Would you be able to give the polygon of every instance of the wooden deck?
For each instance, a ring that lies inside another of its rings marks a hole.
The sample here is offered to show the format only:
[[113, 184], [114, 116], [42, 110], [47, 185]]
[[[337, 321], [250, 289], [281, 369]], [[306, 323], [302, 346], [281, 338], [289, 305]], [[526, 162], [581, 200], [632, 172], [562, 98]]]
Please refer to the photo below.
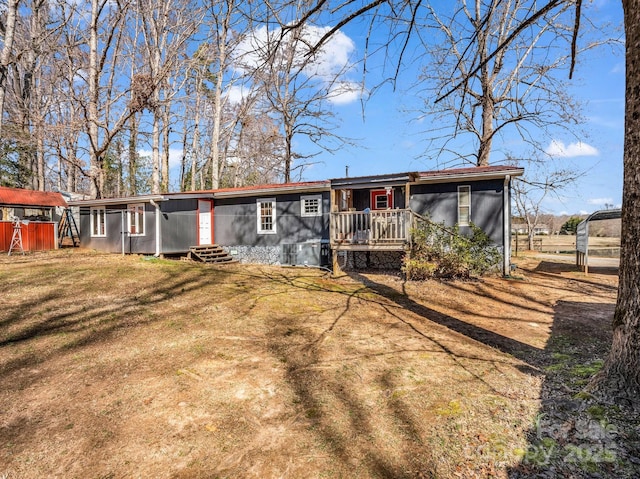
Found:
[[408, 209], [394, 209], [396, 210], [368, 211], [331, 212], [330, 234], [331, 248], [337, 250], [367, 251], [380, 250], [404, 250], [409, 248], [411, 237], [411, 230], [413, 223], [413, 213]]

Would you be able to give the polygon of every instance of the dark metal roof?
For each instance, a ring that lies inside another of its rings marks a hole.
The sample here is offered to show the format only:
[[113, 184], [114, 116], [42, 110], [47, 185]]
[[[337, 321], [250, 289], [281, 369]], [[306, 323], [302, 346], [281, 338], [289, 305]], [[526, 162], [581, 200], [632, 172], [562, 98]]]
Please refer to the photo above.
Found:
[[330, 180], [332, 188], [341, 187], [362, 188], [374, 186], [389, 186], [405, 184], [416, 180], [418, 176], [418, 173], [412, 172], [404, 172], [400, 173], [377, 175], [339, 178]]
[[460, 168], [421, 172], [419, 174], [419, 181], [442, 181], [462, 179], [484, 179], [497, 178], [509, 176], [521, 176], [524, 172], [524, 168], [506, 165], [494, 165], [487, 166]]
[[107, 198], [77, 200], [69, 201], [69, 205], [74, 206], [92, 206], [115, 205], [123, 204], [146, 203], [153, 201], [165, 201], [169, 199], [213, 198], [212, 192], [186, 192], [184, 193], [151, 194], [127, 197]]
[[609, 209], [605, 210], [600, 210], [593, 213], [588, 216], [583, 222], [586, 222], [602, 220], [617, 219], [621, 218], [621, 209]]
[[392, 186], [405, 184], [409, 182], [447, 182], [461, 180], [486, 179], [503, 178], [507, 176], [519, 176], [524, 173], [524, 169], [519, 167], [500, 165], [493, 166], [457, 168], [442, 170], [419, 172], [404, 172], [392, 174], [377, 175], [331, 179], [331, 184], [332, 188], [340, 187], [363, 188], [382, 185], [387, 186]]
[[253, 196], [272, 193], [282, 193], [306, 191], [319, 191], [328, 190], [330, 186], [330, 181], [323, 180], [323, 181], [296, 182], [292, 183], [272, 184], [259, 185], [233, 188], [228, 188], [213, 190], [214, 198], [244, 196]]
[[172, 199], [208, 199], [228, 197], [247, 196], [305, 191], [317, 191], [328, 190], [330, 185], [328, 181], [315, 181], [311, 182], [304, 182], [260, 185], [232, 188], [226, 188], [214, 190], [202, 190], [196, 191], [141, 195], [137, 196], [117, 198], [109, 198], [82, 200], [71, 201], [70, 204], [74, 206], [94, 206], [133, 203], [147, 203], [151, 201], [166, 201]]
[[54, 207], [58, 206], [65, 207], [68, 205], [60, 193], [52, 192], [45, 192], [39, 191], [5, 187], [0, 187], [0, 205], [32, 207]]

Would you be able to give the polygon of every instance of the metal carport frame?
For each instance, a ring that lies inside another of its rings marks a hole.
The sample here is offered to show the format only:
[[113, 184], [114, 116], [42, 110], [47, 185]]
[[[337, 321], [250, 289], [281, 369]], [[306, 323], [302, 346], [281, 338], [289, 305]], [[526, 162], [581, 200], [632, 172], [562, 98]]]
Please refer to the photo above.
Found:
[[589, 228], [589, 222], [593, 221], [602, 220], [617, 219], [621, 218], [621, 209], [609, 209], [607, 210], [600, 210], [593, 213], [580, 223], [578, 225], [576, 229], [576, 266], [580, 267], [585, 272], [583, 273], [588, 274], [588, 250]]

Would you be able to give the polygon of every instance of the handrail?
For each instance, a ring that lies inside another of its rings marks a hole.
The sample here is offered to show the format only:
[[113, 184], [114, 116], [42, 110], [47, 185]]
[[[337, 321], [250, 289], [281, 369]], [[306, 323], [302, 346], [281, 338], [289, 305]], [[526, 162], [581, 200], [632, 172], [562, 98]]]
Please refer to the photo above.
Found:
[[334, 212], [331, 213], [331, 242], [336, 243], [367, 244], [389, 244], [408, 243], [410, 240], [412, 223], [411, 210], [407, 209], [395, 209], [395, 210]]

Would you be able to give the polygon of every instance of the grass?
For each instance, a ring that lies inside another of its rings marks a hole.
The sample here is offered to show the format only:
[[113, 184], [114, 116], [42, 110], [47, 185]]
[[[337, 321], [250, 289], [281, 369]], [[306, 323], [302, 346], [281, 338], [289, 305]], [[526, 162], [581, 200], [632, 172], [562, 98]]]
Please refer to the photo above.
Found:
[[[394, 276], [360, 274], [334, 279], [317, 270], [239, 265], [212, 267], [191, 263], [65, 250], [22, 257], [0, 258], [3, 307], [0, 312], [0, 473], [12, 477], [279, 477], [380, 478], [519, 477], [559, 444], [550, 434], [536, 440], [536, 424], [551, 420], [545, 403], [554, 381], [569, 377], [570, 397], [579, 393], [576, 383], [599, 369], [602, 352], [584, 348], [581, 341], [606, 328], [615, 296], [614, 277], [591, 278], [587, 284], [571, 273], [537, 274], [533, 263], [523, 269], [527, 281], [515, 282], [493, 277], [479, 282], [407, 283]], [[612, 413], [592, 403], [585, 414], [594, 420], [612, 419]], [[588, 314], [574, 315], [574, 308], [582, 307], [589, 300]], [[590, 456], [588, 468], [603, 464]]]

